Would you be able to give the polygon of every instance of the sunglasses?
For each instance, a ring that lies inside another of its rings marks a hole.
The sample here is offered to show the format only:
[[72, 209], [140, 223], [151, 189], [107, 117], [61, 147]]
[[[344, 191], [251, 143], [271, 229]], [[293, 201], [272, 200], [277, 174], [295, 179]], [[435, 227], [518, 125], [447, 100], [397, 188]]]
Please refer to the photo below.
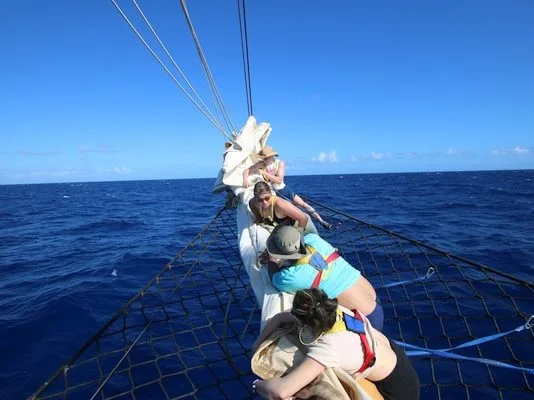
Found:
[[263, 202], [267, 203], [270, 202], [271, 198], [271, 196], [270, 194], [266, 194], [264, 195], [260, 195], [262, 196], [258, 197], [258, 202], [263, 203]]

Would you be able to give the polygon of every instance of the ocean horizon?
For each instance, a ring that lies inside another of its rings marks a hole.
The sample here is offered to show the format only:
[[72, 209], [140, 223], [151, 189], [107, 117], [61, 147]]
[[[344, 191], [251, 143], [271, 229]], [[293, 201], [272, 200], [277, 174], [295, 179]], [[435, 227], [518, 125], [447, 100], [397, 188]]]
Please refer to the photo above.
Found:
[[[316, 174], [286, 174], [287, 178], [293, 177], [294, 178], [314, 176], [318, 177], [323, 176], [376, 175], [403, 174], [416, 174], [449, 173], [472, 172], [483, 172], [532, 171], [534, 169], [530, 168], [508, 168], [506, 169], [463, 169], [453, 170], [449, 169], [428, 171], [424, 170], [418, 171], [404, 171], [382, 172], [347, 172]], [[0, 186], [19, 185], [31, 185], [71, 183], [96, 183], [119, 182], [141, 182], [158, 181], [181, 180], [211, 180], [215, 181], [216, 178], [212, 176], [206, 177], [180, 177], [158, 178], [136, 179], [137, 178], [128, 179], [106, 180], [92, 180], [43, 182], [26, 182], [12, 183], [0, 183]]]

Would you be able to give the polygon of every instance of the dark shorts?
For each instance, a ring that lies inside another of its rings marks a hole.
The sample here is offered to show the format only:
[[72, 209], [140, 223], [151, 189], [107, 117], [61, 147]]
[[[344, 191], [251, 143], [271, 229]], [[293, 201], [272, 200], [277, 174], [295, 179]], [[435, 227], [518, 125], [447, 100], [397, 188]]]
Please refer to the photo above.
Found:
[[287, 185], [286, 184], [284, 188], [280, 190], [276, 190], [276, 193], [289, 200], [292, 201], [295, 196], [295, 192]]
[[379, 331], [383, 331], [384, 319], [384, 315], [383, 308], [379, 302], [378, 301], [378, 297], [377, 300], [376, 305], [374, 309], [370, 314], [366, 316], [371, 323], [372, 326]]
[[408, 357], [403, 349], [390, 340], [391, 347], [397, 356], [397, 363], [393, 371], [385, 379], [374, 382], [379, 392], [381, 393], [385, 400], [418, 400], [420, 397], [420, 382], [417, 373]]

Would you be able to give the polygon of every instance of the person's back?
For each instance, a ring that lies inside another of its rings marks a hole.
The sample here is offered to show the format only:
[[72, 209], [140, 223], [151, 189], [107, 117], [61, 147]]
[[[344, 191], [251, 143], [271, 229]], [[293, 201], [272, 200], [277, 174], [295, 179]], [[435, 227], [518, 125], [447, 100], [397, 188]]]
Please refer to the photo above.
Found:
[[[357, 380], [365, 378], [374, 383], [385, 400], [419, 400], [419, 380], [417, 373], [403, 350], [397, 346], [384, 335], [372, 327], [368, 320], [356, 310], [351, 311], [338, 306], [337, 300], [331, 299], [320, 289], [305, 289], [297, 292], [294, 299], [291, 315], [299, 321], [299, 331], [298, 336], [301, 343], [307, 347], [306, 359], [297, 366], [293, 366], [292, 372], [281, 378], [271, 379], [255, 383], [260, 395], [267, 397], [280, 394], [282, 398], [289, 397], [317, 377], [325, 368], [332, 367], [342, 368]], [[282, 313], [277, 320], [273, 319], [266, 327], [258, 339], [260, 342], [271, 334], [281, 321], [287, 320]]]
[[[312, 287], [315, 281], [318, 277], [318, 270], [310, 264], [310, 260], [311, 254], [300, 259], [281, 269], [273, 275], [272, 280], [274, 286], [281, 291], [293, 293], [298, 290]], [[337, 298], [340, 294], [351, 286], [359, 279], [361, 275], [360, 271], [354, 268], [345, 260], [340, 255], [322, 273], [318, 282], [318, 287], [327, 293], [330, 298]], [[318, 235], [313, 233], [303, 235], [303, 239], [309, 253], [310, 252], [315, 252], [322, 256], [325, 260], [332, 254], [336, 252], [336, 249]]]
[[[319, 288], [327, 293], [330, 298], [337, 298], [341, 305], [350, 309], [357, 309], [364, 313], [371, 321], [374, 327], [381, 330], [383, 326], [383, 309], [377, 301], [376, 292], [368, 280], [361, 276], [361, 272], [350, 265], [336, 250], [333, 246], [316, 234], [308, 234], [302, 235], [297, 229], [290, 227], [285, 228], [279, 227], [272, 232], [267, 242], [267, 250], [270, 254], [269, 271], [273, 286], [282, 292], [294, 293], [299, 290], [310, 288]], [[287, 255], [287, 245], [293, 241], [293, 246], [298, 246], [298, 241], [302, 242], [303, 249], [295, 255]], [[276, 260], [283, 260], [280, 264]]]

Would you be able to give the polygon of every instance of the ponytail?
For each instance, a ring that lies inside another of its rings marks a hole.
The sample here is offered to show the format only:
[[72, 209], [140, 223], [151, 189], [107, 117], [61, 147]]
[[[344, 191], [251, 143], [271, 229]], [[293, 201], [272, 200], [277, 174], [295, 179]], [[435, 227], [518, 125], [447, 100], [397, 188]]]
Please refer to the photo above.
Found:
[[319, 335], [331, 329], [336, 321], [336, 312], [338, 304], [337, 299], [329, 299], [325, 292], [319, 289], [312, 288], [298, 291], [295, 295], [291, 312], [302, 324], [310, 328], [315, 335]]

